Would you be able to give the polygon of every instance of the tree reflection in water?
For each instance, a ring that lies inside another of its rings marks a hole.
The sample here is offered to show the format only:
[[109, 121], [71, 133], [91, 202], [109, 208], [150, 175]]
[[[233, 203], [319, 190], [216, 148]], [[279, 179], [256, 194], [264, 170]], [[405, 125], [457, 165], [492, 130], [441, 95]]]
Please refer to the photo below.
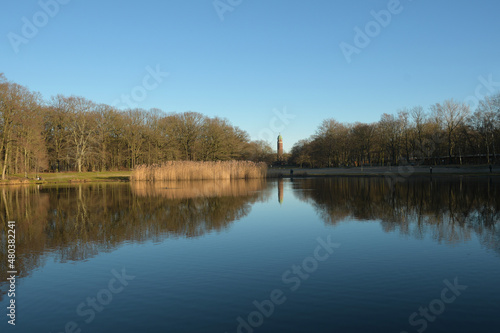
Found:
[[[7, 247], [6, 248], [7, 220], [16, 220], [16, 264], [20, 277], [27, 276], [34, 269], [42, 265], [47, 253], [53, 254], [60, 262], [82, 260], [95, 256], [102, 251], [111, 251], [124, 241], [142, 242], [150, 240], [159, 241], [169, 237], [199, 237], [209, 232], [225, 230], [232, 222], [249, 214], [252, 204], [265, 199], [270, 195], [266, 189], [266, 180], [253, 180], [221, 181], [213, 182], [145, 183], [141, 182], [126, 184], [82, 184], [74, 186], [20, 187], [0, 187], [1, 197], [0, 205], [2, 224], [0, 258], [0, 281], [6, 281]], [[1, 299], [4, 293], [2, 288]]]
[[427, 235], [439, 242], [454, 243], [467, 241], [474, 232], [480, 239], [483, 245], [500, 253], [500, 180], [489, 178], [434, 178], [431, 182], [429, 178], [413, 178], [390, 187], [383, 178], [373, 177], [336, 177], [324, 179], [306, 179], [294, 182], [295, 194], [299, 199], [311, 203], [325, 223], [334, 225], [344, 220], [353, 218], [358, 220], [381, 221], [384, 230], [388, 232], [395, 231], [420, 239]]
[[[7, 261], [6, 233], [8, 220], [16, 220], [17, 256], [16, 265], [21, 277], [27, 275], [46, 260], [48, 254], [61, 262], [87, 259], [104, 251], [111, 251], [125, 241], [141, 242], [153, 240], [158, 242], [170, 237], [198, 237], [210, 232], [225, 230], [235, 221], [249, 214], [253, 203], [270, 200], [272, 186], [267, 186], [265, 180], [242, 180], [238, 181], [156, 183], [135, 182], [130, 184], [85, 184], [69, 186], [25, 187], [1, 187], [0, 207], [2, 223], [0, 257], [0, 281], [6, 281]], [[336, 177], [323, 179], [293, 179], [294, 195], [314, 206], [321, 218], [328, 224], [336, 224], [349, 219], [381, 223], [384, 230], [388, 232], [395, 231], [419, 239], [429, 235], [438, 242], [453, 243], [468, 241], [475, 233], [483, 245], [500, 253], [500, 180], [484, 178], [463, 179], [459, 178], [413, 178], [390, 187], [383, 178]], [[278, 200], [283, 202], [283, 180], [278, 180]], [[5, 283], [1, 282], [0, 301], [5, 291]]]

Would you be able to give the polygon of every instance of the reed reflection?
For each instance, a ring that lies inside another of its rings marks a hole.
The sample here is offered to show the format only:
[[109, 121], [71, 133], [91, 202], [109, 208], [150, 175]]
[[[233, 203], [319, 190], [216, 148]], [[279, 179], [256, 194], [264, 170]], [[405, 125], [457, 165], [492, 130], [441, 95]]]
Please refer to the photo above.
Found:
[[[150, 183], [136, 182], [130, 184], [83, 184], [75, 186], [41, 187], [5, 187], [0, 189], [1, 196], [0, 205], [2, 225], [0, 236], [5, 245], [7, 220], [16, 220], [17, 252], [16, 264], [21, 277], [29, 274], [32, 270], [41, 265], [49, 252], [62, 262], [88, 259], [103, 251], [110, 251], [125, 241], [160, 241], [168, 237], [198, 237], [213, 231], [220, 231], [229, 227], [232, 222], [249, 214], [253, 203], [266, 198], [270, 194], [265, 190], [266, 184], [264, 179], [208, 182]], [[6, 281], [7, 246], [2, 246], [0, 250], [0, 281]]]

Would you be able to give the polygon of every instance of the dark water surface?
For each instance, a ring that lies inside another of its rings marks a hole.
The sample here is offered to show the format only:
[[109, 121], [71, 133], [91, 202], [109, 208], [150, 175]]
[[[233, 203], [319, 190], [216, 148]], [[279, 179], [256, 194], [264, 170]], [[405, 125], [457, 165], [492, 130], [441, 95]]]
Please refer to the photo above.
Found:
[[[98, 184], [51, 187], [18, 187], [0, 188], [0, 204], [2, 223], [0, 258], [0, 332], [381, 332], [498, 332], [500, 317], [500, 181], [486, 178], [413, 179], [390, 186], [383, 178], [349, 178], [254, 181], [145, 184]], [[16, 327], [7, 324], [8, 289], [7, 280], [7, 220], [16, 220], [18, 278], [16, 282]]]

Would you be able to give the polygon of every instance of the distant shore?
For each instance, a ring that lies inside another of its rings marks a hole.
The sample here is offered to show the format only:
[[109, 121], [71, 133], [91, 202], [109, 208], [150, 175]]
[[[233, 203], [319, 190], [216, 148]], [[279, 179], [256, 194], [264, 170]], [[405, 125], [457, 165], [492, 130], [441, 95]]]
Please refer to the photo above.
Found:
[[[320, 168], [316, 169], [308, 168], [272, 168], [268, 169], [268, 177], [291, 177], [290, 170], [293, 170], [293, 177], [320, 177], [343, 176], [385, 176], [390, 175], [413, 176], [431, 176], [431, 168], [428, 166], [379, 166], [375, 167], [351, 167], [329, 168]], [[500, 166], [493, 166], [491, 174], [488, 165], [469, 165], [465, 166], [432, 166], [432, 175], [447, 176], [467, 175], [472, 176], [500, 176]]]

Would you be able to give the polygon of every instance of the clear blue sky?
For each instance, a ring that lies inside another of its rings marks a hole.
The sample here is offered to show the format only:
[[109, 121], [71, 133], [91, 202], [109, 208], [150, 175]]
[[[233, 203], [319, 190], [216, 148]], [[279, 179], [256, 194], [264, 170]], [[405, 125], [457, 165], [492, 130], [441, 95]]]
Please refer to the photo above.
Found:
[[[388, 10], [393, 0], [311, 0], [220, 0], [220, 3], [240, 4], [223, 13], [222, 21], [211, 0], [163, 0], [123, 1], [72, 0], [61, 6], [53, 17], [39, 13], [44, 9], [37, 0], [4, 1], [0, 15], [0, 70], [9, 79], [39, 92], [47, 99], [58, 93], [83, 96], [97, 102], [110, 104], [142, 83], [149, 66], [169, 73], [162, 83], [148, 93], [138, 106], [146, 109], [156, 107], [168, 112], [196, 111], [207, 115], [224, 117], [250, 134], [253, 139], [259, 139], [259, 133], [279, 129], [284, 138], [285, 150], [289, 150], [296, 141], [311, 136], [323, 119], [334, 118], [342, 122], [374, 122], [379, 120], [382, 113], [396, 113], [399, 108], [421, 105], [426, 109], [432, 104], [451, 98], [461, 101], [474, 94], [481, 75], [500, 83], [500, 2], [495, 0], [464, 1], [401, 0], [389, 23], [379, 31], [373, 30], [370, 44], [352, 56], [349, 64], [339, 45], [344, 42], [354, 46], [355, 26], [363, 29], [373, 21], [371, 11]], [[23, 38], [24, 16], [33, 24], [34, 16], [40, 26], [37, 33], [24, 29], [29, 38], [17, 46], [19, 52], [15, 52], [11, 41], [14, 33]], [[285, 124], [278, 119], [273, 122], [274, 110], [285, 110], [296, 117]]]

